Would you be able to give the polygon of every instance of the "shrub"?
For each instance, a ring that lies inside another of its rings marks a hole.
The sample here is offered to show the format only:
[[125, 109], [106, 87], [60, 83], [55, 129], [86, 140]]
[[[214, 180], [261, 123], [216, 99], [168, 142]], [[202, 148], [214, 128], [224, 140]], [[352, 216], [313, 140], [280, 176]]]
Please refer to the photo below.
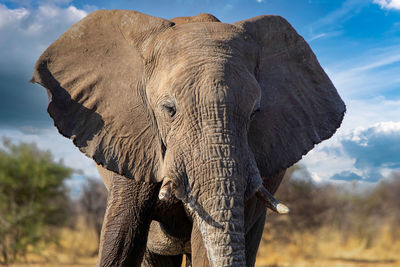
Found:
[[54, 239], [53, 235], [49, 232], [49, 226], [59, 225], [66, 221], [66, 217], [68, 204], [68, 191], [63, 183], [72, 173], [72, 169], [66, 167], [60, 162], [55, 162], [50, 152], [39, 150], [35, 144], [20, 143], [19, 145], [13, 145], [9, 140], [3, 139], [3, 148], [0, 147], [0, 262], [6, 264], [15, 260], [20, 256], [24, 256], [30, 246], [35, 247], [41, 243], [50, 241]]

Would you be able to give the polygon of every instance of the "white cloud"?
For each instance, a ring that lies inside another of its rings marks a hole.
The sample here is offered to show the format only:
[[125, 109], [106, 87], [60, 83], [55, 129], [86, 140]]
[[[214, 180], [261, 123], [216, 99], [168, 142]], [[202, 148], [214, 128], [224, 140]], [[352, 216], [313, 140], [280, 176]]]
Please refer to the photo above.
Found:
[[10, 10], [4, 5], [0, 4], [0, 29], [7, 26], [12, 23], [16, 23], [29, 15], [29, 11], [28, 10], [24, 8], [20, 8], [12, 10]]
[[378, 134], [393, 134], [400, 133], [400, 122], [381, 122], [383, 123], [378, 123], [373, 126], [375, 129], [375, 133]]
[[[17, 30], [16, 34], [21, 34], [28, 33], [27, 29], [29, 29], [32, 24], [40, 25], [39, 29], [47, 30], [54, 29], [61, 26], [67, 27], [70, 26], [87, 15], [86, 11], [78, 9], [74, 6], [70, 6], [66, 8], [59, 7], [54, 5], [41, 5], [36, 9], [29, 9], [24, 8], [10, 9], [6, 6], [0, 3], [0, 30], [12, 29]], [[57, 29], [61, 31], [66, 29]], [[40, 32], [32, 32], [35, 33], [42, 33]]]
[[314, 40], [320, 39], [327, 36], [327, 33], [320, 33], [322, 34], [317, 34], [308, 39], [309, 43], [310, 42]]
[[305, 156], [303, 158], [300, 163], [305, 165], [311, 174], [314, 181], [323, 182], [329, 181], [332, 176], [342, 170], [350, 170], [357, 173], [357, 169], [354, 166], [355, 160], [347, 155], [345, 154], [338, 155], [332, 152], [341, 151], [342, 147], [339, 142], [334, 139], [338, 138], [333, 138], [330, 140], [326, 141], [312, 150]]
[[376, 123], [366, 127], [365, 126], [357, 127], [348, 134], [343, 135], [342, 140], [356, 143], [362, 146], [368, 146], [368, 139], [372, 137], [370, 136], [385, 135], [400, 134], [400, 122], [387, 121], [389, 122], [384, 122]]
[[400, 62], [400, 55], [390, 53], [389, 55], [385, 54], [384, 55], [380, 55], [376, 60], [364, 66], [360, 66], [350, 70], [358, 73], [365, 71], [367, 71], [375, 69], [389, 65], [399, 62]]
[[317, 175], [323, 181], [328, 181], [329, 179], [350, 181], [355, 180], [374, 182], [385, 176], [392, 171], [400, 169], [400, 129], [400, 121], [388, 121], [373, 124], [369, 126], [360, 126], [346, 132], [340, 132], [333, 138], [327, 142], [319, 146], [308, 154], [302, 161], [307, 167], [312, 174]]
[[379, 5], [382, 9], [393, 9], [400, 10], [400, 0], [373, 0], [373, 3], [375, 3]]
[[0, 36], [5, 36], [5, 39], [0, 40], [0, 57], [2, 60], [0, 63], [0, 72], [10, 71], [9, 65], [11, 61], [14, 64], [25, 64], [12, 69], [25, 73], [29, 71], [31, 74], [33, 64], [47, 46], [49, 45], [69, 27], [87, 15], [86, 11], [77, 8], [73, 6], [64, 7], [60, 7], [53, 4], [46, 4], [40, 5], [36, 8], [25, 8], [9, 9], [6, 5], [0, 4]]
[[395, 170], [400, 169], [400, 122], [391, 122], [382, 122], [366, 127], [361, 127], [357, 128], [351, 133], [345, 136], [343, 136], [341, 142], [345, 153], [356, 160], [354, 166], [359, 170], [360, 170], [365, 178], [373, 181], [382, 178], [382, 169], [386, 168]]
[[310, 36], [307, 40], [308, 42], [312, 42], [312, 41], [320, 39], [333, 37], [338, 36], [344, 33], [342, 32], [344, 31], [340, 30], [338, 31], [325, 32], [318, 34], [311, 34], [311, 38]]

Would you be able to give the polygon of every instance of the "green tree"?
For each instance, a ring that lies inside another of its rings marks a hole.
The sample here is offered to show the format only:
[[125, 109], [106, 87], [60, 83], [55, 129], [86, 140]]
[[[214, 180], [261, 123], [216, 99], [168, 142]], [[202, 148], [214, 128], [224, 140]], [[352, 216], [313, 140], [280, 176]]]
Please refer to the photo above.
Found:
[[20, 143], [19, 145], [13, 145], [8, 139], [3, 139], [3, 148], [0, 147], [0, 263], [9, 263], [26, 254], [28, 247], [36, 247], [40, 244], [48, 242], [54, 239], [50, 231], [51, 226], [61, 224], [65, 221], [68, 208], [68, 191], [64, 182], [72, 173], [72, 169], [65, 166], [60, 162], [55, 162], [50, 152], [39, 150], [35, 144]]

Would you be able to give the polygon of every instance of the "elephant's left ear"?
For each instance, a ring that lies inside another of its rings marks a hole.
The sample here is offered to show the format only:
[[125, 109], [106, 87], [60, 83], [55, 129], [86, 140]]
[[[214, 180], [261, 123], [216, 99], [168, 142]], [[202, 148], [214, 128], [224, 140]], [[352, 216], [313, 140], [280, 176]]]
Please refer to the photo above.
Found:
[[160, 34], [172, 26], [172, 22], [133, 11], [123, 10], [101, 10], [92, 13], [73, 26], [52, 44], [41, 56], [36, 64], [32, 81], [40, 84], [47, 89], [50, 101], [47, 109], [60, 133], [73, 140], [74, 144], [84, 153], [105, 168], [126, 177], [147, 181], [154, 181], [156, 177], [160, 147], [157, 134], [153, 130], [150, 113], [147, 105], [144, 90], [147, 64], [144, 60], [146, 53], [149, 53], [152, 42]]
[[255, 155], [258, 166], [262, 176], [269, 177], [290, 166], [296, 162], [317, 144], [326, 139], [330, 138], [341, 124], [346, 108], [332, 83], [318, 62], [316, 57], [306, 42], [291, 26], [287, 21], [278, 16], [261, 16], [238, 22], [233, 24], [241, 28], [259, 44], [261, 49], [259, 65], [258, 80], [262, 91], [260, 112], [256, 115], [250, 127], [249, 134], [249, 142]]

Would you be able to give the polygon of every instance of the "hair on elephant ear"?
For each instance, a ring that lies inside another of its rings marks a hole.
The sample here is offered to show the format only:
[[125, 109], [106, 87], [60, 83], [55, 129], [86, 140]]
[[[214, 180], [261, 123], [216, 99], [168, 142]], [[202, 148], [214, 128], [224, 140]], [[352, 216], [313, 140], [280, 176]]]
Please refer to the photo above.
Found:
[[145, 66], [143, 54], [156, 36], [175, 24], [172, 22], [133, 11], [123, 10], [100, 10], [89, 15], [69, 29], [44, 52], [36, 64], [34, 75], [32, 81], [40, 84], [48, 90], [50, 100], [48, 111], [60, 133], [73, 140], [74, 144], [84, 153], [95, 160], [97, 164], [126, 177], [148, 181], [158, 181], [158, 161], [161, 156], [159, 141], [151, 126], [153, 119], [145, 104], [144, 77]]

